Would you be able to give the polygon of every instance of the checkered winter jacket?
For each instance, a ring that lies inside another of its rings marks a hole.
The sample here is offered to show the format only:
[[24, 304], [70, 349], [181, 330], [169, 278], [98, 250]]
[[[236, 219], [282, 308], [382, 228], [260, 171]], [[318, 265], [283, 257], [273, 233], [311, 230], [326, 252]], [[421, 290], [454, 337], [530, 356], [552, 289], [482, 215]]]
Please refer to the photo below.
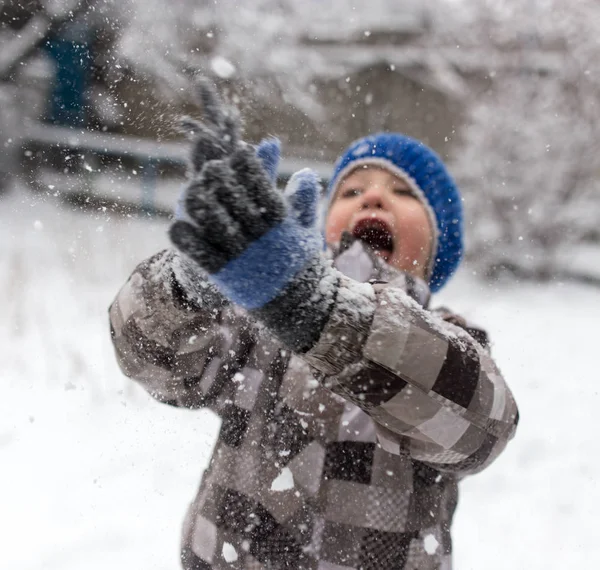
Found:
[[[292, 354], [208, 286], [202, 298], [189, 299], [180, 284], [177, 255], [167, 249], [139, 265], [110, 307], [111, 335], [122, 371], [142, 384], [157, 400], [175, 406], [213, 409], [223, 420], [214, 454], [184, 523], [181, 559], [185, 570], [232, 569], [406, 570], [451, 569], [450, 527], [457, 500], [457, 484], [462, 476], [480, 471], [494, 460], [514, 434], [518, 415], [515, 402], [487, 349], [485, 334], [446, 312], [425, 310], [426, 286], [351, 247], [348, 254], [337, 257], [338, 268], [356, 277], [345, 281], [321, 338], [306, 355]], [[356, 278], [379, 283], [357, 283]]]

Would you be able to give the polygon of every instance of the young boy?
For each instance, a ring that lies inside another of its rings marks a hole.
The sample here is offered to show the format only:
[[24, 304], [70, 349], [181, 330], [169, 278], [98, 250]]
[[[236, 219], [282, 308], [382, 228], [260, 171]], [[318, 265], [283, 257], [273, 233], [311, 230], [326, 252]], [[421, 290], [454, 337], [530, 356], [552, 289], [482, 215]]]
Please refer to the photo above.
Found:
[[441, 289], [458, 265], [462, 254], [462, 211], [458, 190], [439, 158], [422, 143], [397, 134], [377, 134], [354, 143], [339, 160], [329, 185], [325, 235], [329, 249], [324, 251], [316, 210], [320, 190], [315, 175], [305, 169], [294, 176], [283, 194], [275, 186], [279, 148], [277, 141], [264, 141], [256, 151], [239, 140], [237, 119], [221, 107], [212, 89], [202, 88], [207, 125], [195, 125], [194, 170], [169, 235], [175, 248], [158, 253], [138, 266], [110, 308], [111, 334], [123, 373], [140, 382], [158, 401], [189, 408], [209, 407], [223, 419], [214, 454], [184, 523], [181, 559], [185, 570], [223, 569], [418, 570], [451, 568], [450, 526], [457, 501], [457, 483], [463, 476], [481, 471], [495, 459], [515, 432], [518, 416], [514, 399], [490, 356], [486, 335], [448, 312], [428, 310], [429, 292]]

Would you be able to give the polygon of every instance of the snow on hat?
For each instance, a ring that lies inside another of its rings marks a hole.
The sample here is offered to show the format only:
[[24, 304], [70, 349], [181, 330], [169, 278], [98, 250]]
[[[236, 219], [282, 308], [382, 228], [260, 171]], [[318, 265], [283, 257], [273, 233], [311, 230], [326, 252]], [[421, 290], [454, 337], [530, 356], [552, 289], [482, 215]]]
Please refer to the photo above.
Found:
[[425, 207], [434, 228], [433, 265], [430, 269], [429, 285], [433, 293], [440, 290], [457, 268], [461, 260], [463, 252], [463, 221], [462, 204], [458, 188], [439, 156], [422, 142], [398, 133], [379, 133], [362, 138], [352, 143], [337, 162], [327, 190], [328, 199], [331, 200], [342, 180], [352, 171], [362, 165], [376, 165], [386, 169], [406, 181]]

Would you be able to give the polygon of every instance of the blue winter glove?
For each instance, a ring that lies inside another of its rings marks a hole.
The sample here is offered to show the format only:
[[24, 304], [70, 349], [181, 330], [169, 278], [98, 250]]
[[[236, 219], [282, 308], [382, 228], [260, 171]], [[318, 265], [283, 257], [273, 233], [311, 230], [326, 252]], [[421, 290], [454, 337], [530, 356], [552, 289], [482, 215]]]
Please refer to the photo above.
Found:
[[337, 273], [322, 259], [323, 240], [316, 223], [320, 185], [315, 173], [307, 169], [294, 174], [282, 195], [275, 185], [280, 153], [279, 142], [273, 138], [262, 142], [256, 150], [238, 140], [224, 152], [219, 129], [224, 124], [223, 117], [232, 115], [223, 111], [216, 112], [216, 104], [210, 118], [213, 128], [202, 126], [201, 134], [203, 154], [214, 157], [205, 162], [196, 178], [188, 184], [183, 202], [184, 216], [173, 224], [170, 230], [170, 238], [176, 248], [206, 272], [210, 281], [230, 300], [252, 312], [295, 350], [308, 350], [317, 339], [327, 319], [337, 287]]

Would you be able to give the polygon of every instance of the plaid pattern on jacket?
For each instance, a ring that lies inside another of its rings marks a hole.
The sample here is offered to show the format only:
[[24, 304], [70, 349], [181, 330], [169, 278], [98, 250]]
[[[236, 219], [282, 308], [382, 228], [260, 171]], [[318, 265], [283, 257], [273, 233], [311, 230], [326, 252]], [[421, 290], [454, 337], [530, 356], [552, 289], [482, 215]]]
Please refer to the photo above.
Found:
[[321, 339], [306, 355], [291, 354], [265, 331], [209, 288], [194, 301], [186, 297], [177, 278], [178, 257], [167, 249], [139, 265], [110, 307], [111, 334], [122, 371], [142, 384], [160, 402], [190, 408], [209, 407], [223, 419], [214, 454], [184, 523], [181, 559], [185, 570], [265, 569], [324, 570], [434, 570], [451, 568], [451, 523], [457, 500], [457, 482], [465, 475], [480, 471], [495, 459], [513, 435], [518, 419], [517, 405], [487, 350], [485, 332], [468, 328], [462, 320], [445, 311], [429, 312], [411, 297], [426, 303], [423, 284], [374, 260], [358, 269], [364, 277], [389, 283], [366, 284], [346, 278]]

